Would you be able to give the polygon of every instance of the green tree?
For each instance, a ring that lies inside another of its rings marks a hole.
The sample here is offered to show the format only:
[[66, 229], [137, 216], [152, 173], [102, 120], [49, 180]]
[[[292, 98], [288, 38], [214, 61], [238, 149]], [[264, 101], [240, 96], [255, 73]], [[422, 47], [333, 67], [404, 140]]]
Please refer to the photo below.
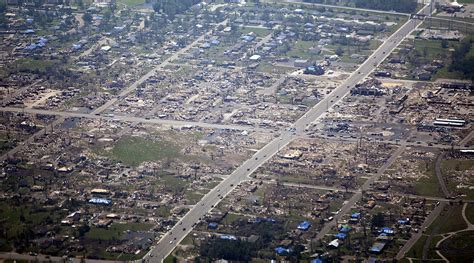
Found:
[[372, 217], [371, 224], [372, 227], [383, 227], [385, 224], [384, 216], [381, 212], [378, 213]]

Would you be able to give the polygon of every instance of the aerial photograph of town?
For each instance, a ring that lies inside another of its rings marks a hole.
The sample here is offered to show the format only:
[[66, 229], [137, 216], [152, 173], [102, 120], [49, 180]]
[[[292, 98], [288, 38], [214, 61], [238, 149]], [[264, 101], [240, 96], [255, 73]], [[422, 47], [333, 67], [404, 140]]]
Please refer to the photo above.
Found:
[[48, 263], [295, 262], [451, 262], [474, 263], [474, 0], [0, 0], [0, 263]]

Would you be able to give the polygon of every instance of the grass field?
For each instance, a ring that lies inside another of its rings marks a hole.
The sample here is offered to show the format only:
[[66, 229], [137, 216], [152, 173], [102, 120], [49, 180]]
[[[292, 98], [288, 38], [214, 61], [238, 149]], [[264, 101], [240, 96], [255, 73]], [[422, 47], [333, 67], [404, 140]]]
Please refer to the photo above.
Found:
[[114, 239], [118, 240], [121, 239], [122, 235], [126, 230], [135, 231], [148, 231], [152, 226], [151, 224], [137, 223], [132, 223], [122, 224], [114, 223], [108, 228], [104, 228], [92, 227], [89, 232], [88, 231], [85, 235], [86, 238], [101, 240], [110, 240]]
[[201, 200], [204, 195], [199, 193], [188, 191], [187, 190], [185, 194], [188, 202], [186, 203], [191, 204], [195, 204], [199, 201]]
[[19, 59], [14, 62], [12, 66], [9, 70], [11, 71], [30, 72], [36, 72], [45, 73], [51, 69], [57, 64], [57, 61], [47, 60], [24, 59], [23, 59]]
[[466, 208], [466, 212], [465, 213], [467, 218], [471, 224], [474, 224], [474, 204], [468, 204]]
[[474, 258], [474, 231], [467, 231], [461, 232], [456, 234], [450, 238], [441, 243], [440, 248], [440, 252], [451, 262], [471, 262]]
[[129, 7], [131, 7], [139, 5], [145, 3], [145, 0], [118, 0], [117, 3], [120, 3], [125, 5]]
[[125, 164], [136, 166], [145, 161], [154, 161], [168, 159], [174, 159], [180, 157], [180, 148], [176, 145], [168, 141], [152, 141], [137, 137], [126, 136], [120, 139], [110, 153], [110, 157]]
[[443, 197], [443, 193], [442, 193], [438, 183], [437, 176], [436, 178], [434, 167], [434, 162], [428, 162], [430, 163], [423, 162], [419, 164], [419, 168], [420, 172], [421, 172], [428, 176], [426, 179], [426, 177], [422, 178], [413, 184], [417, 194], [422, 195], [430, 196]]
[[442, 234], [451, 232], [465, 229], [467, 226], [462, 216], [462, 205], [457, 204], [453, 204], [453, 206], [447, 206], [437, 219], [431, 224], [427, 231], [431, 231], [439, 226], [439, 230], [438, 234]]

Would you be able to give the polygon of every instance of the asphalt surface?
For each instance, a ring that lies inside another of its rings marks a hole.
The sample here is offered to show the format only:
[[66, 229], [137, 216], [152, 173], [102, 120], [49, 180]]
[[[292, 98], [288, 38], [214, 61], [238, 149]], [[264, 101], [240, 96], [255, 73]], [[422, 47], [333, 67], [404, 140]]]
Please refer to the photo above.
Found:
[[[295, 122], [293, 126], [266, 145], [240, 166], [229, 176], [207, 194], [172, 228], [144, 258], [145, 261], [154, 262], [161, 262], [173, 251], [177, 244], [189, 234], [194, 226], [240, 183], [248, 179], [250, 175], [272, 157], [279, 152], [279, 150], [291, 142], [297, 135], [302, 134], [305, 128], [310, 124], [317, 121], [325, 113], [345, 96], [349, 93], [351, 88], [368, 76], [414, 29], [423, 22], [420, 20], [410, 19], [385, 41], [355, 72], [338, 87], [331, 92], [328, 96], [313, 107], [299, 119]], [[429, 5], [427, 5], [420, 10], [419, 14], [429, 14]], [[368, 188], [373, 181], [379, 177], [374, 177], [366, 181], [363, 187]], [[360, 198], [360, 193], [356, 193], [351, 199], [352, 205]], [[326, 231], [328, 232], [331, 226], [326, 225], [323, 229], [321, 236], [324, 236]], [[347, 211], [341, 210], [343, 212], [347, 212], [351, 208], [347, 205], [343, 207]], [[400, 147], [397, 151], [400, 154], [404, 147]], [[395, 159], [398, 155], [390, 157]], [[387, 167], [391, 163], [387, 162]]]
[[135, 123], [145, 123], [165, 125], [169, 125], [175, 127], [191, 126], [196, 127], [219, 129], [240, 130], [244, 131], [245, 130], [269, 131], [272, 129], [259, 128], [255, 128], [251, 126], [228, 124], [217, 124], [193, 121], [183, 121], [163, 119], [156, 119], [149, 117], [137, 117], [121, 115], [105, 116], [107, 115], [99, 115], [84, 113], [61, 111], [48, 110], [34, 109], [18, 108], [12, 107], [2, 107], [0, 111], [9, 112], [27, 113], [32, 114], [55, 115], [60, 116], [66, 118], [77, 118], [100, 119], [107, 121], [115, 121]]

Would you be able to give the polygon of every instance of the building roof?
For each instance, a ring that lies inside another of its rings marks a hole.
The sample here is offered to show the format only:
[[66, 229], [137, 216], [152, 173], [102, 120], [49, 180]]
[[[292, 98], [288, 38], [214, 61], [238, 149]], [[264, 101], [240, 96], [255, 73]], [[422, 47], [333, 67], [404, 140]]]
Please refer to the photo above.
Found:
[[307, 221], [305, 221], [301, 222], [298, 226], [297, 229], [302, 230], [307, 230], [311, 227], [311, 223]]

